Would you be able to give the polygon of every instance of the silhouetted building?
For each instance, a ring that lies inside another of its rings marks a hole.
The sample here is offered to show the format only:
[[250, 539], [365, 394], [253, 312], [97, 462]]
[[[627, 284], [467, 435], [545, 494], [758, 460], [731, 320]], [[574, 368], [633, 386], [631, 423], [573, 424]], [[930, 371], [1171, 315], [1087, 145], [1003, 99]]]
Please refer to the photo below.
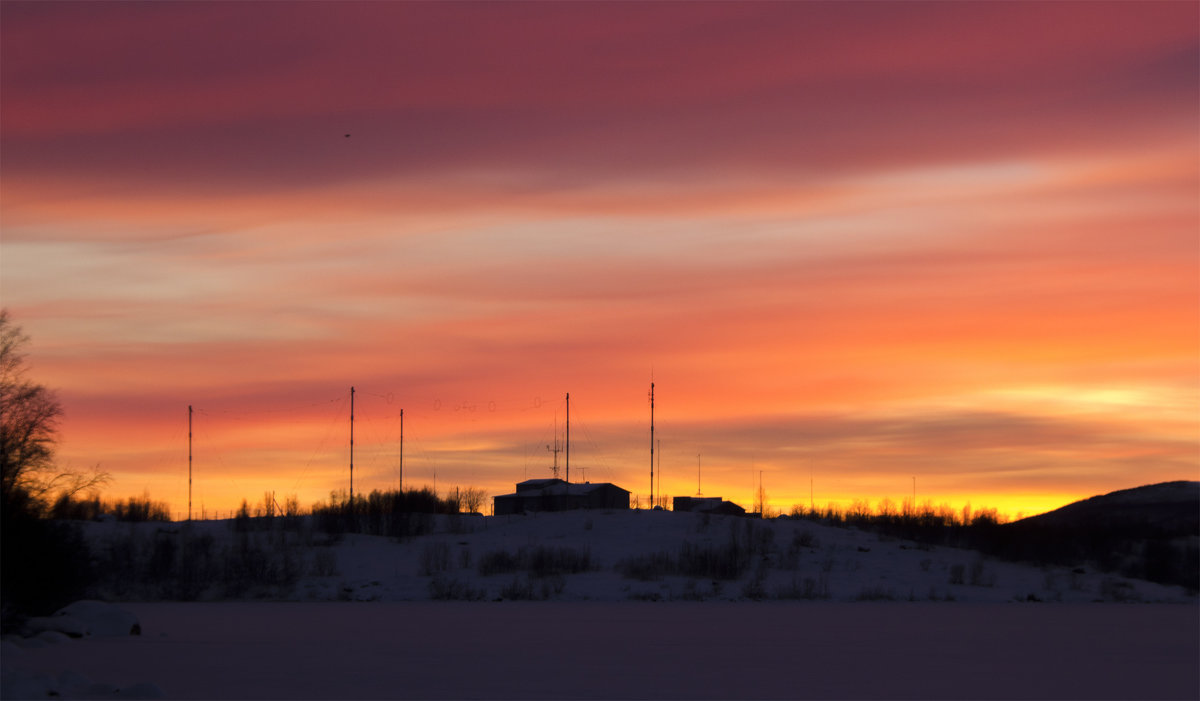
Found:
[[732, 502], [716, 497], [673, 497], [673, 510], [679, 512], [690, 512], [735, 515], [741, 516], [747, 514], [744, 508]]
[[531, 479], [516, 484], [516, 493], [494, 496], [494, 515], [501, 515], [543, 511], [560, 511], [578, 509], [628, 509], [630, 492], [610, 483], [569, 483], [557, 478]]

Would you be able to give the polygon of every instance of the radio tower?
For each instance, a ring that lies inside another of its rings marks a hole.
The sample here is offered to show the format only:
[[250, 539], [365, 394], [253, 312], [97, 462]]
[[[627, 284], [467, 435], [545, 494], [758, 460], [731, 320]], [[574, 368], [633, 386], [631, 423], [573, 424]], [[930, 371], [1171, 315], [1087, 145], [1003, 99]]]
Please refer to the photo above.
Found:
[[193, 408], [191, 404], [188, 407], [188, 521], [192, 521], [192, 464], [193, 460], [192, 451], [192, 422]]
[[655, 446], [654, 431], [654, 389], [655, 385], [651, 381], [649, 394], [650, 408], [650, 503], [650, 508], [653, 509], [654, 505], [654, 450]]
[[565, 433], [565, 473], [566, 481], [569, 485], [569, 467], [570, 445], [570, 434], [569, 430], [570, 426], [569, 419], [569, 410], [570, 406], [569, 399], [569, 393], [566, 393], [566, 420], [565, 424], [566, 428]]

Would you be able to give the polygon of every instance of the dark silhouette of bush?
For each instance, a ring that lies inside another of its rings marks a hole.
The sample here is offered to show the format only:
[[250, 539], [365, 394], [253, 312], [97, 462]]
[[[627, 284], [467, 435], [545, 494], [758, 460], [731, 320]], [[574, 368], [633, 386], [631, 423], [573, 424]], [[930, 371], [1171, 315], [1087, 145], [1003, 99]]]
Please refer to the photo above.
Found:
[[420, 554], [420, 575], [428, 576], [448, 570], [450, 565], [450, 547], [445, 541], [436, 541], [426, 543]]
[[502, 587], [499, 593], [499, 598], [507, 600], [536, 600], [539, 598], [535, 593], [533, 583], [527, 579], [514, 578], [511, 582]]
[[486, 591], [469, 585], [456, 579], [439, 576], [434, 576], [429, 583], [429, 591], [431, 599], [438, 600], [455, 600], [478, 601], [486, 598]]
[[28, 615], [47, 615], [73, 601], [84, 597], [93, 580], [90, 553], [78, 525], [40, 518], [35, 501], [21, 488], [14, 488], [6, 494], [0, 517], [0, 607], [0, 628], [7, 633]]
[[640, 581], [657, 581], [676, 572], [677, 566], [670, 554], [663, 551], [624, 558], [617, 563], [616, 569], [623, 577]]
[[154, 501], [147, 495], [114, 500], [101, 499], [97, 494], [81, 498], [62, 493], [50, 506], [47, 515], [56, 520], [91, 521], [106, 518], [122, 522], [171, 521], [169, 506], [166, 502]]
[[271, 531], [238, 531], [231, 523], [229, 538], [222, 541], [185, 523], [177, 526], [152, 530], [143, 525], [118, 530], [93, 548], [96, 576], [87, 593], [90, 597], [121, 600], [193, 600], [285, 595], [306, 568], [303, 553], [298, 549], [301, 536], [278, 529]]
[[480, 557], [477, 567], [479, 573], [484, 576], [489, 576], [517, 571], [522, 568], [520, 556], [501, 550], [485, 553]]
[[562, 593], [565, 588], [565, 579], [560, 573], [537, 580], [516, 578], [501, 588], [499, 598], [509, 600], [546, 600]]
[[679, 573], [685, 576], [723, 580], [731, 580], [740, 578], [748, 568], [750, 557], [749, 550], [735, 541], [722, 545], [699, 545], [685, 540], [681, 546], [677, 559]]
[[810, 600], [823, 599], [828, 599], [830, 595], [828, 579], [828, 575], [823, 574], [816, 578], [810, 577], [800, 578], [793, 576], [790, 584], [779, 587], [775, 593], [775, 598], [780, 599]]
[[546, 546], [540, 546], [535, 548], [522, 548], [515, 555], [506, 551], [493, 551], [486, 553], [479, 559], [478, 570], [481, 575], [488, 576], [526, 570], [534, 578], [541, 579], [586, 571], [592, 568], [590, 551], [586, 548], [577, 549]]
[[405, 490], [373, 491], [366, 496], [356, 495], [352, 500], [346, 493], [333, 493], [328, 504], [315, 504], [311, 511], [317, 528], [330, 535], [340, 535], [346, 533], [357, 533], [395, 537], [409, 537], [428, 533], [432, 527], [430, 516], [437, 514], [459, 514], [459, 502], [452, 498], [440, 499], [433, 490], [424, 487], [419, 489]]
[[578, 573], [591, 569], [591, 557], [590, 552], [587, 548], [575, 549], [560, 547], [541, 546], [530, 550], [526, 553], [528, 570], [532, 576], [540, 579], [558, 575]]

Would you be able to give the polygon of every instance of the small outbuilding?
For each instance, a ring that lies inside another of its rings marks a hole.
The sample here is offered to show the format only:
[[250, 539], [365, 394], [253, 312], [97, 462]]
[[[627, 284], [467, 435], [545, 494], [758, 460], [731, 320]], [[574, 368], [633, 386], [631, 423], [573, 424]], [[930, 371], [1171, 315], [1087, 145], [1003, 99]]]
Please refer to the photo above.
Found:
[[516, 493], [494, 496], [494, 515], [501, 515], [543, 511], [561, 511], [579, 509], [629, 509], [630, 492], [610, 483], [571, 483], [555, 478], [527, 480], [516, 484]]
[[689, 512], [733, 515], [742, 516], [746, 515], [746, 509], [730, 501], [724, 500], [719, 497], [673, 497], [673, 510], [677, 512]]

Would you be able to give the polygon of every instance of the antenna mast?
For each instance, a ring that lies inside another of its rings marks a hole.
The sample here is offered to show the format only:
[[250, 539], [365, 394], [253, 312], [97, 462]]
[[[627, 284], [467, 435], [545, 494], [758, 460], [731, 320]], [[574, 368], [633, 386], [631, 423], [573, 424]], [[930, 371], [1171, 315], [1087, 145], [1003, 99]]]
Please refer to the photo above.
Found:
[[353, 462], [354, 440], [354, 401], [355, 389], [352, 385], [350, 389], [350, 454], [349, 466], [350, 472], [350, 485], [349, 494], [351, 507], [353, 504]]
[[569, 457], [570, 453], [569, 420], [569, 393], [566, 393], [566, 435], [565, 439], [566, 481], [569, 485]]
[[400, 409], [400, 446], [399, 469], [399, 490], [402, 495], [403, 492], [403, 444], [404, 446], [403, 437], [404, 410]]
[[649, 394], [650, 406], [650, 486], [650, 499], [651, 509], [653, 509], [654, 503], [654, 450], [655, 446], [654, 431], [654, 389], [655, 385], [651, 381]]
[[702, 496], [701, 486], [701, 480], [700, 482], [701, 474], [700, 470], [701, 464], [701, 456], [698, 452], [697, 459], [697, 472], [698, 488], [697, 495], [698, 497]]
[[192, 427], [192, 422], [193, 408], [190, 404], [188, 407], [188, 469], [188, 521], [192, 521]]
[[546, 446], [548, 451], [553, 453], [552, 473], [554, 478], [558, 479], [558, 464], [557, 460], [558, 454], [561, 450], [559, 446], [557, 431], [557, 420], [555, 414], [554, 427], [554, 439], [553, 448], [550, 444]]

